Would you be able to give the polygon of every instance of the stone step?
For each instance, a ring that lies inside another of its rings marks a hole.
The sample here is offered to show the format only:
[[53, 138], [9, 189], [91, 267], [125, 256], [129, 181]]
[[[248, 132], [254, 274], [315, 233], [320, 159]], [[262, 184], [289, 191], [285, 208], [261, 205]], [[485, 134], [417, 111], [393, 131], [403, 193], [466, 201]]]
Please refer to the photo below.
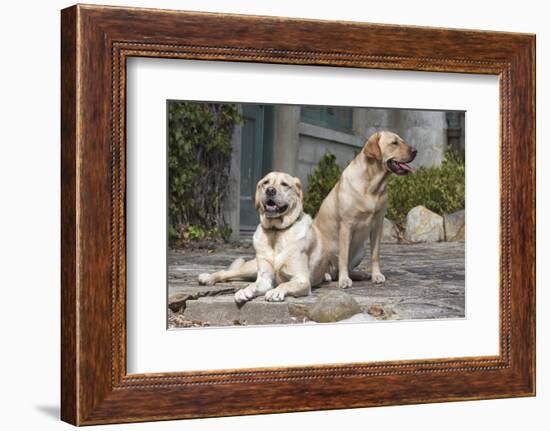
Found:
[[[262, 296], [241, 305], [236, 304], [232, 295], [223, 295], [200, 298], [196, 300], [187, 301], [183, 314], [188, 320], [208, 322], [208, 326], [247, 325], [260, 325], [269, 324], [273, 325], [312, 322], [307, 316], [307, 311], [318, 301], [319, 295], [315, 295], [299, 298], [287, 298], [282, 302], [266, 302]], [[367, 311], [374, 301], [363, 297], [355, 297], [362, 310], [360, 314], [365, 314], [363, 321], [377, 320], [377, 318], [370, 316]]]
[[239, 235], [239, 241], [242, 242], [252, 242], [253, 236], [255, 232], [255, 230], [240, 230]]
[[[464, 243], [432, 243], [410, 245], [382, 244], [382, 252], [386, 284], [376, 285], [369, 280], [355, 282], [345, 293], [352, 296], [361, 309], [359, 313], [343, 322], [394, 319], [407, 320], [422, 319], [465, 318], [464, 267]], [[324, 283], [321, 288], [315, 288], [310, 296], [299, 298], [287, 297], [283, 303], [266, 302], [262, 296], [239, 307], [234, 301], [234, 292], [249, 283], [233, 281], [210, 286], [198, 286], [197, 274], [204, 272], [210, 273], [225, 268], [237, 257], [248, 258], [251, 253], [250, 248], [224, 246], [218, 250], [206, 253], [202, 250], [169, 253], [168, 303], [169, 307], [169, 327], [248, 325], [303, 323], [310, 309], [322, 295], [341, 290], [337, 286], [337, 282]], [[369, 262], [366, 258], [360, 269], [369, 273]]]
[[[393, 297], [381, 289], [375, 294], [365, 295], [364, 289], [349, 289], [343, 291], [335, 286], [316, 288], [310, 296], [298, 298], [288, 297], [282, 302], [266, 302], [262, 296], [243, 304], [236, 304], [234, 300], [234, 292], [246, 284], [240, 282], [238, 286], [227, 285], [211, 287], [203, 286], [194, 290], [188, 287], [181, 289], [170, 297], [169, 306], [173, 313], [181, 313], [185, 321], [197, 322], [202, 326], [260, 325], [269, 324], [276, 325], [294, 323], [306, 323], [311, 322], [309, 314], [320, 298], [328, 294], [339, 293], [352, 297], [361, 309], [352, 321], [401, 320], [443, 318], [464, 318], [463, 299], [462, 294], [452, 298], [448, 294], [434, 297], [429, 299], [412, 295], [406, 297], [400, 296]], [[173, 323], [171, 327], [181, 326]], [[344, 319], [339, 322], [351, 321]]]
[[354, 312], [363, 316], [356, 316], [353, 321], [385, 320], [394, 318], [395, 313], [390, 307], [381, 305], [383, 299], [387, 304], [387, 296], [365, 296], [362, 289], [348, 289], [344, 291], [338, 288], [335, 282], [328, 286], [314, 289], [311, 295], [298, 298], [288, 297], [282, 302], [266, 302], [263, 296], [242, 304], [237, 304], [234, 300], [233, 293], [247, 283], [241, 283], [237, 286], [229, 283], [223, 285], [194, 287], [182, 286], [171, 295], [169, 301], [169, 306], [172, 312], [181, 313], [185, 321], [200, 322], [207, 326], [251, 325], [301, 323], [312, 322], [309, 314], [313, 308], [320, 300], [328, 295], [334, 296], [351, 297], [359, 309]]

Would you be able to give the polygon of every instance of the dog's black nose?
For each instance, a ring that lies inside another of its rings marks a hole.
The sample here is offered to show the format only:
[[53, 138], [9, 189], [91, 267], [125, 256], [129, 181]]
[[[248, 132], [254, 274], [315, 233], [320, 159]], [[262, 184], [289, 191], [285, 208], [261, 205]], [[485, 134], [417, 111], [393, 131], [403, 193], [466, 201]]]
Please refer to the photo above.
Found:
[[276, 194], [276, 190], [275, 188], [270, 186], [266, 190], [266, 195], [270, 196], [274, 196]]
[[411, 156], [414, 158], [417, 154], [417, 149], [413, 147], [412, 149], [411, 147]]

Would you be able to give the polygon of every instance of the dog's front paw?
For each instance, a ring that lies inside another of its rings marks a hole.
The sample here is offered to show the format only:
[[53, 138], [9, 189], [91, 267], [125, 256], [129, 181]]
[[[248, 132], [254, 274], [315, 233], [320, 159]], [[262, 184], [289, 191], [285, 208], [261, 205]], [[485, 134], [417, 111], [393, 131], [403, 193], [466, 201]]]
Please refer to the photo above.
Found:
[[385, 282], [386, 280], [385, 276], [381, 273], [377, 272], [379, 273], [373, 273], [372, 276], [372, 282], [376, 284], [381, 284]]
[[274, 288], [266, 292], [265, 296], [265, 300], [269, 302], [280, 302], [284, 301], [285, 297], [285, 293], [284, 290], [278, 288]]
[[200, 285], [213, 285], [215, 284], [215, 280], [211, 275], [211, 274], [206, 273], [202, 273], [198, 275], [198, 281]]
[[241, 304], [248, 301], [252, 299], [256, 296], [256, 287], [253, 283], [235, 293], [234, 298], [236, 303]]
[[348, 277], [350, 276], [341, 276], [338, 281], [338, 287], [344, 289], [349, 288], [352, 286], [352, 282], [351, 278]]

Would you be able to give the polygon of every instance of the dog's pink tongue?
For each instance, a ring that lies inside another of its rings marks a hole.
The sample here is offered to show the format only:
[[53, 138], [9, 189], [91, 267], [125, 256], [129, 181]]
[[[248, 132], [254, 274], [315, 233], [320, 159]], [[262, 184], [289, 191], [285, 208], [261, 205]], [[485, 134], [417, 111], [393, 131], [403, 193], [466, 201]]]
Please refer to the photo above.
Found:
[[416, 169], [406, 163], [401, 163], [400, 161], [399, 166], [400, 168], [412, 173], [414, 173]]

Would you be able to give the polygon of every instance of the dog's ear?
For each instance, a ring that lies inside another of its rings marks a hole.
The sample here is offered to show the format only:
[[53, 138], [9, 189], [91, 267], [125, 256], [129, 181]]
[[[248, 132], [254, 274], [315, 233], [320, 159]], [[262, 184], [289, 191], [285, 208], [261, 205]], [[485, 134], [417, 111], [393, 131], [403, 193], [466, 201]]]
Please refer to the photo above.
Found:
[[264, 180], [265, 182], [265, 177], [261, 179], [260, 179], [257, 184], [256, 186], [255, 199], [255, 207], [257, 211], [260, 210], [261, 206], [261, 186], [263, 182]]
[[364, 154], [369, 158], [371, 158], [382, 161], [382, 157], [381, 150], [379, 144], [380, 136], [380, 132], [376, 132], [369, 138], [363, 150]]
[[297, 191], [299, 197], [302, 202], [303, 202], [303, 189], [301, 181], [301, 180], [297, 177], [294, 178], [295, 182], [295, 187]]

